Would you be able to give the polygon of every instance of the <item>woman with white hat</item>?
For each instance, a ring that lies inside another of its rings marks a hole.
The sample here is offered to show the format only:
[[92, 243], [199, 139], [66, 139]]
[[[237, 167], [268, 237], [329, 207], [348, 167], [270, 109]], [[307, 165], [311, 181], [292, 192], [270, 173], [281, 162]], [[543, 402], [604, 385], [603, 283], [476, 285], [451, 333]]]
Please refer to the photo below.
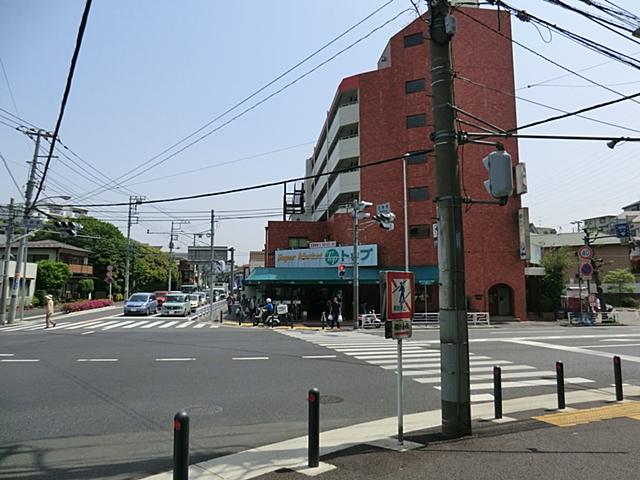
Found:
[[49, 328], [49, 327], [51, 323], [54, 328], [57, 324], [51, 320], [51, 317], [54, 311], [54, 305], [53, 298], [51, 294], [47, 294], [45, 297], [46, 301], [46, 315], [45, 313], [46, 327], [44, 328]]

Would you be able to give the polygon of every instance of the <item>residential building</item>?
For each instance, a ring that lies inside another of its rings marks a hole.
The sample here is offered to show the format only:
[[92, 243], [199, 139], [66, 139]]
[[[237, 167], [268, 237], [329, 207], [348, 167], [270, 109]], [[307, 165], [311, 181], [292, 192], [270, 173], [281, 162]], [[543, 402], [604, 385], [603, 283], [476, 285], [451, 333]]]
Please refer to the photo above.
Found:
[[[289, 221], [269, 221], [266, 230], [266, 268], [254, 270], [244, 284], [254, 286], [259, 294], [280, 298], [301, 298], [310, 317], [318, 316], [328, 298], [341, 297], [346, 315], [351, 316], [351, 280], [352, 218], [349, 207], [353, 200], [366, 200], [374, 204], [370, 211], [385, 209], [396, 213], [395, 230], [387, 231], [363, 222], [359, 243], [370, 252], [369, 262], [360, 269], [360, 301], [376, 308], [379, 303], [378, 270], [404, 269], [404, 237], [407, 230], [410, 268], [415, 274], [418, 285], [417, 311], [433, 311], [438, 309], [438, 270], [435, 162], [432, 154], [422, 153], [400, 160], [378, 163], [383, 160], [433, 148], [430, 137], [432, 133], [428, 28], [424, 18], [418, 18], [391, 38], [378, 61], [377, 69], [341, 79], [319, 134], [313, 153], [305, 162], [306, 175], [322, 175], [306, 181], [304, 187], [304, 213], [290, 216]], [[518, 228], [519, 197], [511, 197], [507, 205], [466, 204], [463, 215], [467, 298], [469, 310], [526, 319], [524, 261], [520, 259]], [[516, 126], [512, 48], [510, 41], [496, 35], [464, 16], [456, 15], [458, 30], [451, 45], [457, 78], [455, 88], [456, 107], [505, 129]], [[483, 186], [487, 174], [481, 160], [495, 147], [468, 143], [458, 148], [463, 196], [483, 201], [491, 199]], [[466, 13], [510, 36], [509, 14], [467, 7]], [[303, 268], [323, 255], [347, 265], [346, 279], [339, 279], [336, 265], [318, 261], [311, 267]], [[518, 161], [518, 145], [514, 138], [503, 142], [515, 165]], [[327, 247], [307, 250], [310, 242], [329, 242]], [[407, 226], [403, 221], [405, 193], [407, 198]], [[403, 161], [407, 161], [406, 189], [403, 180]]]

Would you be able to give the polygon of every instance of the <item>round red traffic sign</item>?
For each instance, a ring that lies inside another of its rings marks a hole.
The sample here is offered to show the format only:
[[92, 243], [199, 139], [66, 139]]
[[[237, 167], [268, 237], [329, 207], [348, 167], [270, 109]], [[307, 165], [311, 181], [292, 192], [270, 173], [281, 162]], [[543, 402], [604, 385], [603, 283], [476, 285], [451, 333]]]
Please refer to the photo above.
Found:
[[580, 273], [584, 276], [591, 276], [593, 273], [593, 267], [590, 262], [586, 262], [581, 264], [580, 269]]
[[582, 259], [587, 260], [592, 258], [593, 254], [593, 249], [586, 245], [581, 247], [580, 247], [578, 251], [578, 256]]

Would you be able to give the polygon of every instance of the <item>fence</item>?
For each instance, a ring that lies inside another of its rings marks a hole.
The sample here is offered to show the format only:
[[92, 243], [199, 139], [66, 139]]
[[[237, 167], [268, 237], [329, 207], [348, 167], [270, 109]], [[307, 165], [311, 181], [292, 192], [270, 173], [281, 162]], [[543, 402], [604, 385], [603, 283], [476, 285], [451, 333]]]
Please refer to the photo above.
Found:
[[[439, 325], [439, 313], [435, 312], [431, 313], [414, 313], [413, 324], [418, 325], [422, 324], [427, 325], [431, 324], [435, 325]], [[489, 326], [490, 324], [490, 316], [488, 312], [467, 312], [467, 319], [469, 324], [477, 325], [481, 324]]]
[[210, 304], [206, 304], [197, 308], [192, 318], [197, 318], [206, 317], [202, 320], [208, 320], [210, 313], [210, 309], [213, 308], [214, 309], [214, 313], [213, 317], [214, 321], [222, 321], [222, 317], [228, 309], [226, 300], [221, 300]]

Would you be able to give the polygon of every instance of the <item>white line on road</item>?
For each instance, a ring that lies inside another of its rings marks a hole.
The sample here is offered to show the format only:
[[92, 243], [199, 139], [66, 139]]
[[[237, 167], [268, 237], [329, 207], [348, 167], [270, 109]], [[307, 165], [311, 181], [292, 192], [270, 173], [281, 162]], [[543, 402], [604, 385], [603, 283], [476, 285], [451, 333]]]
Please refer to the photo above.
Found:
[[88, 332], [84, 332], [80, 335], [87, 335], [95, 333], [94, 331], [86, 331]]
[[121, 322], [102, 328], [103, 331], [115, 328], [122, 327], [129, 324], [134, 323], [135, 322], [130, 320], [128, 321]]
[[194, 361], [197, 359], [195, 358], [188, 358], [184, 357], [186, 358], [157, 358], [154, 360], [160, 362], [181, 361]]
[[[553, 386], [557, 384], [556, 379], [538, 379], [538, 380], [504, 382], [502, 382], [502, 388], [514, 388], [536, 386], [546, 386], [544, 385]], [[470, 390], [492, 390], [494, 387], [493, 382], [488, 382], [490, 383], [470, 384]], [[565, 383], [573, 384], [592, 383], [595, 381], [579, 377], [573, 377], [565, 379]], [[437, 385], [436, 389], [440, 390], [441, 387]]]
[[268, 357], [232, 357], [232, 360], [240, 360], [238, 361], [247, 360], [267, 360], [270, 358]]
[[138, 321], [129, 325], [127, 325], [122, 328], [127, 329], [128, 329], [143, 325], [144, 325], [150, 322], [149, 320], [144, 320], [142, 321]]
[[[512, 378], [521, 378], [534, 377], [551, 376], [555, 377], [556, 372], [544, 371], [535, 371], [531, 372], [521, 372], [503, 373], [501, 376], [502, 379]], [[417, 382], [425, 384], [435, 383], [438, 384], [442, 381], [439, 375], [432, 377], [424, 377], [413, 379]], [[485, 380], [489, 380], [493, 378], [493, 374], [489, 374], [485, 375], [470, 375], [470, 381]], [[545, 381], [550, 379], [541, 379]]]
[[75, 323], [71, 326], [67, 326], [63, 328], [66, 330], [71, 330], [89, 327], [102, 323], [102, 320], [95, 320], [91, 321], [78, 323]]
[[176, 328], [185, 328], [190, 325], [196, 322], [193, 321], [191, 320], [186, 322], [185, 322], [182, 324], [177, 326]]
[[142, 326], [141, 328], [147, 329], [161, 324], [165, 322], [163, 321], [156, 321], [146, 325]]
[[[535, 367], [524, 365], [510, 365], [511, 362], [502, 360], [493, 360], [490, 365], [502, 365], [501, 368], [503, 371], [510, 370], [521, 370], [534, 369]], [[432, 368], [441, 366], [439, 362], [432, 362], [426, 363], [404, 365], [404, 369], [425, 368]], [[480, 372], [485, 372], [490, 368], [485, 362], [485, 365], [479, 366], [475, 366], [472, 364], [469, 371], [473, 373]], [[393, 370], [397, 369], [395, 361], [393, 364], [385, 365], [378, 365], [384, 369]], [[439, 373], [440, 369], [432, 371]]]
[[201, 328], [205, 327], [205, 324], [204, 323], [200, 323], [194, 327], [194, 328], [198, 329], [196, 328]]
[[[526, 340], [510, 339], [501, 339], [501, 341], [536, 347], [565, 351], [573, 353], [578, 353], [609, 358], [612, 358], [612, 354], [608, 352], [602, 352], [579, 347], [575, 347], [563, 345], [546, 343], [542, 342]], [[640, 357], [636, 356], [620, 354], [620, 358], [631, 362], [640, 363]]]
[[82, 359], [77, 359], [77, 362], [117, 362], [118, 360], [119, 359], [111, 358], [90, 358], [92, 359], [80, 358]]
[[618, 344], [612, 344], [606, 345], [608, 344], [590, 345], [583, 345], [579, 347], [583, 348], [610, 348], [625, 347], [640, 346], [640, 343], [622, 343]]
[[38, 359], [0, 359], [0, 362], [22, 363], [37, 362], [41, 361]]
[[302, 356], [302, 358], [309, 359], [313, 359], [332, 358], [336, 358], [336, 355], [310, 355], [306, 356]]
[[160, 326], [159, 327], [159, 328], [164, 329], [164, 328], [168, 328], [171, 326], [175, 325], [180, 322], [178, 321], [170, 321]]
[[0, 357], [11, 357], [15, 355], [16, 354], [8, 353], [0, 353]]

